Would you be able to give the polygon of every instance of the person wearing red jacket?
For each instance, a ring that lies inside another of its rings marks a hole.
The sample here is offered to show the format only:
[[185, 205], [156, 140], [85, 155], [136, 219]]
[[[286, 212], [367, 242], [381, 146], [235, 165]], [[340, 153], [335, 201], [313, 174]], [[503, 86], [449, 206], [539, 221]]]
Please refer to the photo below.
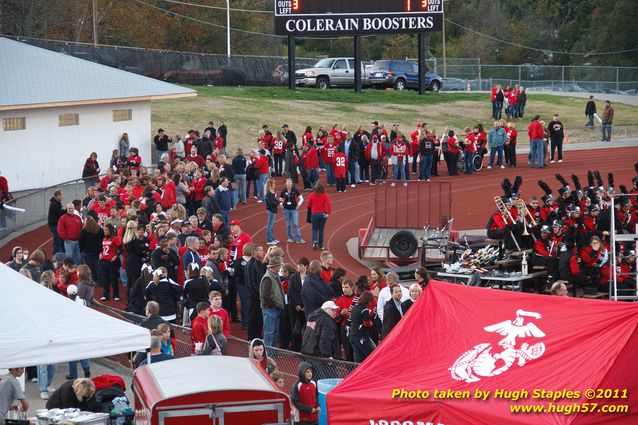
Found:
[[251, 159], [255, 159], [254, 166], [258, 173], [257, 187], [258, 193], [258, 203], [262, 203], [265, 198], [265, 185], [268, 178], [270, 174], [270, 168], [269, 159], [264, 149], [260, 149], [258, 157], [255, 152], [251, 152]]
[[204, 301], [200, 301], [195, 308], [198, 315], [191, 321], [191, 346], [193, 354], [199, 354], [199, 353], [203, 347], [205, 341], [208, 334], [208, 319], [210, 316], [210, 304]]
[[301, 138], [302, 140], [302, 147], [304, 146], [308, 146], [313, 140], [312, 126], [307, 126]]
[[515, 168], [516, 166], [516, 153], [517, 135], [517, 131], [515, 128], [514, 123], [509, 122], [506, 127], [506, 134], [507, 136], [505, 149], [507, 153], [506, 158], [506, 162], [508, 162], [508, 166]]
[[119, 267], [118, 255], [121, 244], [120, 240], [114, 227], [110, 224], [104, 225], [104, 237], [102, 241], [102, 251], [99, 256], [101, 282], [104, 291], [100, 301], [109, 300], [112, 289], [115, 302], [119, 300], [119, 287], [118, 283]]
[[333, 160], [334, 174], [336, 181], [336, 192], [346, 192], [346, 181], [348, 166], [347, 156], [343, 152], [343, 147], [341, 144], [338, 149], [334, 156]]
[[309, 145], [302, 147], [302, 160], [303, 166], [306, 171], [307, 175], [307, 179], [310, 186], [307, 190], [314, 188], [316, 184], [319, 179], [319, 170], [318, 172], [320, 166], [319, 161], [317, 150], [313, 143], [310, 141]]
[[466, 134], [464, 140], [464, 154], [465, 174], [473, 174], [473, 161], [476, 154], [477, 148], [478, 132], [478, 128], [474, 127], [473, 131], [470, 131], [469, 127], [466, 127]]
[[187, 163], [192, 162], [196, 163], [199, 168], [203, 167], [206, 163], [204, 158], [198, 154], [198, 151], [196, 146], [192, 146], [190, 150], [189, 156], [188, 154], [185, 159]]
[[447, 166], [449, 175], [454, 176], [458, 175], [458, 171], [457, 166], [458, 158], [460, 151], [460, 146], [458, 141], [453, 130], [449, 130], [448, 133], [447, 143], [448, 147]]
[[[407, 180], [405, 163], [409, 160], [408, 157], [410, 149], [406, 143], [402, 135], [399, 134], [391, 145], [390, 148], [390, 155], [397, 160], [393, 167], [393, 180], [397, 181], [404, 180], [404, 186], [408, 186], [405, 180]], [[396, 182], [392, 182], [392, 186], [394, 186]]]
[[[164, 209], [168, 209], [172, 207], [176, 202], [176, 185], [173, 179], [167, 179], [165, 184], [162, 187], [162, 197], [161, 204]], [[179, 184], [180, 175], [177, 174], [173, 177], [177, 177], [175, 180], [178, 180]]]
[[323, 147], [321, 151], [324, 164], [326, 168], [326, 176], [328, 185], [335, 185], [336, 183], [334, 173], [334, 157], [337, 151], [338, 146], [335, 142], [334, 136], [329, 135], [327, 139], [327, 143]]
[[230, 334], [230, 317], [227, 311], [222, 306], [222, 294], [217, 291], [212, 291], [209, 298], [210, 304], [209, 314], [219, 316], [222, 322], [222, 331], [225, 337], [228, 338]]
[[598, 236], [592, 236], [590, 240], [590, 244], [581, 249], [579, 253], [581, 260], [584, 273], [587, 279], [585, 285], [585, 293], [588, 294], [596, 293], [599, 289], [606, 289], [601, 284], [609, 282], [609, 252]]
[[496, 84], [495, 83], [491, 90], [492, 113], [492, 119], [496, 120], [497, 119], [497, 101], [496, 97], [498, 90], [498, 85]]
[[325, 187], [320, 183], [317, 184], [314, 190], [309, 196], [307, 206], [311, 213], [312, 237], [314, 250], [318, 249], [323, 250], [324, 229], [327, 220], [331, 211], [331, 205], [329, 196], [325, 192]]
[[57, 224], [57, 230], [60, 237], [64, 241], [65, 255], [73, 259], [74, 263], [78, 266], [81, 262], [81, 255], [78, 241], [83, 225], [81, 217], [75, 214], [75, 209], [73, 203], [68, 203], [66, 206], [66, 213], [61, 216]]
[[194, 212], [201, 207], [202, 201], [205, 196], [204, 190], [206, 185], [206, 178], [203, 173], [202, 169], [198, 168], [195, 173], [195, 178], [191, 182], [191, 193], [193, 198], [194, 206]]
[[421, 134], [421, 129], [423, 124], [427, 125], [428, 124], [418, 122], [416, 125], [416, 130], [410, 134], [410, 155], [412, 158], [412, 173], [414, 176], [417, 172], [417, 159], [419, 155]]
[[135, 171], [139, 172], [142, 163], [142, 159], [139, 155], [139, 150], [136, 148], [131, 148], [129, 151], [130, 155], [128, 159], [127, 160], [127, 165], [130, 171], [136, 170]]
[[355, 295], [354, 290], [354, 284], [351, 280], [347, 279], [342, 282], [342, 291], [343, 295], [336, 300], [335, 303], [339, 308], [339, 312], [335, 320], [339, 326], [340, 330], [339, 334], [340, 340], [344, 350], [346, 361], [354, 361], [352, 349], [349, 340], [350, 314]]
[[272, 144], [272, 150], [274, 166], [274, 172], [273, 176], [282, 176], [283, 171], [284, 157], [285, 157], [284, 153], [285, 149], [286, 141], [285, 137], [282, 135], [279, 137], [273, 139]]
[[528, 134], [530, 142], [530, 168], [535, 168], [535, 164], [540, 168], [544, 168], [544, 128], [541, 123], [539, 115], [535, 115], [532, 121], [528, 127]]
[[375, 185], [377, 180], [381, 179], [382, 173], [382, 166], [387, 155], [387, 150], [384, 144], [380, 142], [376, 134], [372, 136], [372, 140], [365, 148], [364, 154], [366, 159], [370, 162], [372, 170], [371, 177], [370, 185]]

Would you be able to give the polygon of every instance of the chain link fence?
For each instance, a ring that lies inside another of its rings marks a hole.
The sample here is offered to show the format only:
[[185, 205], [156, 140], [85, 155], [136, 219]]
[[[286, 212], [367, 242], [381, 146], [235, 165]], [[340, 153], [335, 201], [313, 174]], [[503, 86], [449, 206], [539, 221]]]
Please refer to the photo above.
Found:
[[[200, 85], [215, 85], [232, 86], [245, 85], [262, 86], [287, 85], [287, 57], [258, 56], [231, 56], [113, 46], [26, 38], [16, 38], [22, 42], [127, 71], [170, 82]], [[510, 65], [485, 64], [478, 58], [431, 58], [426, 61], [430, 71], [445, 77], [443, 91], [467, 91], [468, 81], [471, 90], [489, 91], [494, 83], [514, 85], [519, 84], [535, 90], [621, 94], [638, 94], [638, 67], [588, 66], [564, 66], [528, 64]], [[316, 58], [296, 58], [296, 69], [310, 67], [316, 62]]]
[[429, 70], [447, 78], [443, 85], [443, 90], [456, 91], [466, 91], [469, 83], [471, 91], [489, 91], [494, 84], [521, 85], [532, 91], [580, 92], [618, 94], [637, 94], [638, 84], [638, 67], [589, 66], [520, 64], [516, 65], [482, 64], [479, 58], [447, 58], [445, 62], [439, 58], [434, 58], [428, 61]]
[[[329, 361], [325, 359], [304, 355], [293, 351], [272, 347], [268, 347], [269, 356], [276, 362], [278, 370], [284, 375], [286, 392], [290, 393], [294, 383], [298, 378], [298, 364], [303, 361], [310, 362], [315, 369], [316, 379], [344, 378], [356, 368], [357, 363], [335, 360]], [[171, 325], [176, 340], [175, 353], [176, 358], [192, 356], [190, 333], [190, 328], [175, 325]], [[98, 303], [95, 308], [106, 314], [137, 325], [147, 318]], [[228, 339], [227, 355], [241, 357], [248, 357], [250, 342], [230, 335]]]

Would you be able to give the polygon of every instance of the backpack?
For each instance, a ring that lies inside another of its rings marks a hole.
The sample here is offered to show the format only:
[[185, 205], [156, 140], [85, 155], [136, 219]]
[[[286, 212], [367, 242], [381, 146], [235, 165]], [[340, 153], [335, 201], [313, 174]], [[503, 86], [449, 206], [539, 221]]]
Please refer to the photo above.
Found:
[[106, 413], [110, 413], [114, 406], [112, 402], [116, 397], [123, 397], [127, 398], [125, 392], [121, 389], [119, 385], [116, 385], [96, 391], [93, 402], [94, 404], [91, 411], [98, 412]]

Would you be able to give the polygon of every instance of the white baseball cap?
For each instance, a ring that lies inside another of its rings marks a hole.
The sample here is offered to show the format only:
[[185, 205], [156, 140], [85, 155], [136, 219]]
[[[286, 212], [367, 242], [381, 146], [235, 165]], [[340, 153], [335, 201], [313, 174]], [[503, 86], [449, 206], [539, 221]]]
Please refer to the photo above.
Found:
[[323, 309], [332, 309], [337, 310], [340, 308], [334, 303], [335, 302], [331, 300], [323, 303], [321, 307]]

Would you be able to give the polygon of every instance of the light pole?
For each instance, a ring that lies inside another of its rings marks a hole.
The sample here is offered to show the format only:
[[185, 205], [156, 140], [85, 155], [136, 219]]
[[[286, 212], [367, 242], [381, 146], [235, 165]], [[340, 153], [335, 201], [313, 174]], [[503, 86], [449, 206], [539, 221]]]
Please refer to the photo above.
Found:
[[231, 54], [230, 33], [230, 0], [226, 0], [227, 6], [226, 10], [227, 14], [226, 18], [227, 36], [227, 57], [230, 58]]
[[447, 76], [447, 71], [446, 50], [446, 46], [445, 25], [445, 17], [444, 10], [445, 0], [443, 0], [442, 3], [443, 16], [442, 23], [442, 40], [443, 62], [443, 77], [446, 78]]

